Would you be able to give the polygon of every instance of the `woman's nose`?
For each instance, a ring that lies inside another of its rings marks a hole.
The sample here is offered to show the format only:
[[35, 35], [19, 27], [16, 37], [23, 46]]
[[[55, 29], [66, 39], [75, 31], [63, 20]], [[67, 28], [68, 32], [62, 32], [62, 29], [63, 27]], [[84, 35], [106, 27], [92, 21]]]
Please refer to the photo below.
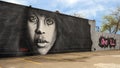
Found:
[[36, 29], [35, 32], [37, 34], [45, 34], [45, 32], [41, 32], [41, 31]]

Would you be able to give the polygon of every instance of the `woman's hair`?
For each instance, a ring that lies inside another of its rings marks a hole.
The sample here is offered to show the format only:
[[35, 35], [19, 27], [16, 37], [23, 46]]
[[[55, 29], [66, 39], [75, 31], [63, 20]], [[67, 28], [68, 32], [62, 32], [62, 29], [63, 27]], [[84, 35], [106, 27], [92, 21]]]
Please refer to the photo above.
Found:
[[[24, 14], [23, 18], [24, 16], [23, 20], [24, 19], [21, 25], [21, 31], [20, 40], [19, 45], [20, 43], [20, 48], [23, 48], [24, 50], [24, 48], [28, 50], [22, 52], [22, 55], [33, 55], [38, 54], [37, 49], [37, 48], [34, 43], [33, 41], [32, 43], [32, 39], [31, 39], [29, 30], [28, 25], [28, 20], [31, 13], [31, 7], [27, 7], [25, 10]], [[23, 49], [19, 49], [21, 50]]]

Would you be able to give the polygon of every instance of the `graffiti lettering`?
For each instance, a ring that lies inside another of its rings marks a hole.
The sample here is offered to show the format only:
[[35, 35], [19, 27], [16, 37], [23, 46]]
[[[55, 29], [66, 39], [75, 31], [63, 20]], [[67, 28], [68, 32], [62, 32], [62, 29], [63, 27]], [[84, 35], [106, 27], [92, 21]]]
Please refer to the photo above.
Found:
[[106, 38], [102, 36], [99, 38], [99, 46], [103, 48], [104, 46], [104, 48], [108, 47], [112, 48], [110, 47], [115, 47], [116, 45], [116, 40], [113, 38]]
[[101, 41], [102, 45], [108, 45], [108, 40], [107, 40], [103, 38], [102, 39]]

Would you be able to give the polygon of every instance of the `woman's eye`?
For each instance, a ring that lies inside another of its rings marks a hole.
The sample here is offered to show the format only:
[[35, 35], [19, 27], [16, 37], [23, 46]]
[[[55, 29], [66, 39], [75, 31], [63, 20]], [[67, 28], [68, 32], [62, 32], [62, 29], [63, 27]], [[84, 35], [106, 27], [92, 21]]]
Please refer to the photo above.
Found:
[[30, 16], [29, 19], [30, 22], [36, 22], [37, 20], [38, 19], [34, 16]]
[[46, 18], [45, 21], [45, 22], [47, 25], [51, 25], [54, 24], [54, 20], [50, 18]]

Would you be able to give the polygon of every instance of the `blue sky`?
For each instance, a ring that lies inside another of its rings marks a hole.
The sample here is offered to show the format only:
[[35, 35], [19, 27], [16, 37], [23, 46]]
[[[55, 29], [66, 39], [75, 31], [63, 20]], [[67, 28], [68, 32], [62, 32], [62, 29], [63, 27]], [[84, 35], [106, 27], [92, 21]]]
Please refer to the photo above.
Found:
[[119, 3], [120, 5], [120, 0], [3, 0], [1, 1], [5, 1], [9, 2], [23, 5], [28, 5], [26, 6], [32, 5], [32, 7], [38, 8], [46, 10], [53, 11], [59, 10], [61, 13], [69, 15], [73, 15], [75, 13], [79, 14], [85, 18], [92, 20], [96, 20], [96, 26], [99, 26], [100, 27], [102, 23], [102, 17], [105, 15], [109, 14], [114, 10], [115, 10], [116, 7], [120, 6]]

